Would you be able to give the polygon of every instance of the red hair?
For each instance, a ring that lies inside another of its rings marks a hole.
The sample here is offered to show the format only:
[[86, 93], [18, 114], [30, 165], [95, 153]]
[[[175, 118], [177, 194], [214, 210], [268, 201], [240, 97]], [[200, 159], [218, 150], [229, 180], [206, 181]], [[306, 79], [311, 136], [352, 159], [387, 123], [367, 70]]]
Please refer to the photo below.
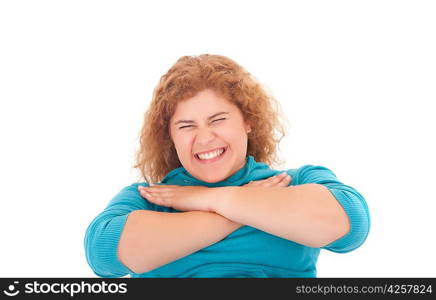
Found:
[[160, 182], [169, 171], [182, 166], [179, 160], [169, 134], [169, 122], [174, 113], [178, 102], [192, 97], [204, 89], [211, 89], [237, 106], [243, 115], [244, 121], [251, 125], [251, 131], [248, 135], [247, 155], [252, 155], [256, 161], [272, 165], [283, 162], [277, 158], [277, 152], [276, 148], [285, 134], [281, 119], [287, 120], [281, 117], [279, 104], [254, 77], [241, 66], [229, 58], [221, 55], [204, 54], [197, 56], [183, 56], [163, 75], [154, 90], [150, 105], [144, 116], [144, 122], [139, 136], [140, 146], [136, 154], [136, 161], [134, 167], [139, 169], [143, 178], [148, 182]]

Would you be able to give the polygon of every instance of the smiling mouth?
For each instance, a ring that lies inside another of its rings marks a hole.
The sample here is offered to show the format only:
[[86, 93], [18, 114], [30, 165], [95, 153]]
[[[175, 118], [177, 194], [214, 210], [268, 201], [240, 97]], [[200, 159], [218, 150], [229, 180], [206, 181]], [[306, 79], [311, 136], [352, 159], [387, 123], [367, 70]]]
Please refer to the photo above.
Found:
[[219, 155], [209, 158], [207, 157], [209, 156], [203, 156], [203, 158], [200, 158], [198, 154], [194, 154], [194, 156], [198, 161], [203, 163], [208, 162], [213, 162], [218, 160], [222, 158], [227, 151], [227, 148], [229, 147], [224, 147], [219, 149], [221, 151], [222, 151]]

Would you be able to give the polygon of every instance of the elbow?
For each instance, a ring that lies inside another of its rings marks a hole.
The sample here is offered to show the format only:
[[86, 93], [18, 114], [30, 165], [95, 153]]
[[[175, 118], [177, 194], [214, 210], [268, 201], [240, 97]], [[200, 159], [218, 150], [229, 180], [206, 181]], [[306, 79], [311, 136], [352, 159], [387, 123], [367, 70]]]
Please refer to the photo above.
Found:
[[350, 221], [348, 216], [342, 208], [341, 208], [334, 213], [328, 216], [325, 220], [324, 233], [316, 247], [320, 248], [330, 244], [340, 239], [349, 234], [351, 230], [351, 226]]
[[337, 224], [331, 225], [326, 225], [325, 229], [322, 236], [319, 238], [318, 242], [311, 245], [311, 247], [320, 248], [324, 247], [338, 240], [347, 235], [350, 231], [350, 226], [348, 221], [346, 222], [339, 221], [335, 223]]
[[140, 229], [144, 225], [140, 222], [143, 217], [144, 211], [137, 210], [130, 213], [125, 225], [121, 233], [117, 249], [117, 260], [128, 269], [130, 273], [140, 274], [148, 272], [155, 268], [150, 258], [154, 256], [147, 252], [141, 245], [144, 241], [141, 237], [141, 233]]
[[345, 236], [350, 232], [351, 228], [349, 220], [346, 214], [344, 212], [345, 216], [342, 216], [338, 217], [336, 221], [331, 226], [329, 238], [325, 241], [324, 242], [322, 246], [325, 246], [335, 241], [340, 239]]
[[155, 269], [161, 265], [154, 264], [155, 262], [148, 260], [143, 259], [150, 256], [146, 253], [141, 254], [134, 251], [135, 247], [124, 246], [126, 247], [120, 247], [118, 253], [118, 260], [128, 269], [130, 273], [135, 274], [141, 274], [149, 272]]
[[120, 243], [120, 246], [118, 250], [118, 259], [131, 273], [140, 274], [150, 271], [151, 269], [144, 267], [143, 263], [142, 263], [137, 259], [140, 257], [130, 250], [135, 248], [130, 247], [124, 243]]
[[120, 224], [124, 223], [125, 216], [118, 216], [110, 218], [106, 218], [103, 216], [99, 216], [89, 225], [85, 234], [84, 244], [86, 259], [89, 266], [96, 275], [100, 277], [108, 277], [108, 278], [125, 276], [127, 272], [126, 268], [120, 264], [116, 257], [116, 248], [118, 243], [116, 238], [118, 230]]
[[334, 214], [332, 216], [330, 229], [331, 235], [329, 239], [324, 241], [322, 248], [335, 252], [342, 253], [353, 251], [362, 245], [368, 236], [370, 225], [370, 217], [366, 203], [363, 197], [358, 193], [351, 193], [344, 191], [337, 191], [333, 190], [333, 191], [341, 204], [341, 208]]
[[98, 249], [96, 245], [96, 241], [97, 237], [95, 235], [94, 231], [97, 226], [96, 225], [94, 220], [89, 226], [85, 234], [84, 243], [85, 254], [86, 260], [89, 266], [94, 273], [95, 274], [100, 277], [104, 277], [104, 272], [98, 267], [101, 261], [98, 255]]
[[337, 211], [333, 219], [332, 226], [331, 224], [332, 236], [332, 240], [329, 242], [332, 242], [341, 238], [350, 232], [351, 228], [351, 225], [350, 220], [347, 214], [344, 209], [340, 206]]
[[320, 231], [317, 240], [312, 247], [320, 248], [333, 242], [348, 234], [351, 229], [351, 224], [348, 216], [341, 204], [337, 200], [336, 198], [327, 187], [319, 184], [313, 184], [315, 191], [319, 192], [319, 198], [325, 200], [321, 202], [324, 205], [322, 211], [318, 216], [319, 226]]

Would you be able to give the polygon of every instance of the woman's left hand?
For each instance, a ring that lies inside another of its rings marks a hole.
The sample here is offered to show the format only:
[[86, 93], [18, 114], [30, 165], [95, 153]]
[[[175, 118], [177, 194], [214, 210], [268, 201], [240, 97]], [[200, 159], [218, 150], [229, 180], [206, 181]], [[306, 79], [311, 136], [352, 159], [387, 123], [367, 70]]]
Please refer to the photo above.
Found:
[[203, 186], [189, 186], [167, 185], [153, 185], [148, 187], [138, 186], [141, 195], [149, 201], [160, 206], [171, 207], [180, 211], [213, 211], [213, 205], [215, 202], [220, 200], [217, 193], [219, 188], [210, 188]]

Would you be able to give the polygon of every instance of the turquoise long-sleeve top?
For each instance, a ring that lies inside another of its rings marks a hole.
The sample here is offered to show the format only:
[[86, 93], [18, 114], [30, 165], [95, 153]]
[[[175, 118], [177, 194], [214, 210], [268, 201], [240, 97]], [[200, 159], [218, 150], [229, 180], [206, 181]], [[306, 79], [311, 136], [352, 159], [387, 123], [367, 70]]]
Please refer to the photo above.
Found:
[[106, 278], [123, 277], [129, 274], [131, 278], [144, 277], [163, 277], [168, 278], [191, 277], [224, 277], [228, 278], [239, 277], [316, 277], [316, 265], [321, 249], [341, 253], [352, 251], [362, 245], [366, 239], [370, 228], [370, 216], [365, 199], [356, 189], [340, 182], [332, 171], [323, 166], [305, 165], [297, 169], [273, 170], [267, 164], [255, 161], [254, 156], [246, 156], [246, 165], [224, 181], [213, 183], [204, 182], [194, 177], [182, 167], [173, 170], [158, 184], [179, 185], [201, 185], [210, 187], [233, 186], [241, 186], [253, 180], [262, 180], [285, 171], [292, 177], [291, 185], [313, 183], [322, 184], [332, 193], [348, 215], [351, 230], [344, 236], [321, 248], [312, 248], [265, 232], [249, 226], [242, 226], [220, 241], [177, 260], [145, 273], [134, 273], [118, 259], [117, 250], [120, 237], [129, 213], [136, 210], [150, 210], [164, 212], [179, 212], [173, 208], [160, 206], [148, 201], [139, 194], [138, 185], [147, 186], [147, 183], [135, 183], [124, 188], [110, 200], [106, 208], [94, 218], [86, 230], [84, 244], [87, 262], [97, 276]]

